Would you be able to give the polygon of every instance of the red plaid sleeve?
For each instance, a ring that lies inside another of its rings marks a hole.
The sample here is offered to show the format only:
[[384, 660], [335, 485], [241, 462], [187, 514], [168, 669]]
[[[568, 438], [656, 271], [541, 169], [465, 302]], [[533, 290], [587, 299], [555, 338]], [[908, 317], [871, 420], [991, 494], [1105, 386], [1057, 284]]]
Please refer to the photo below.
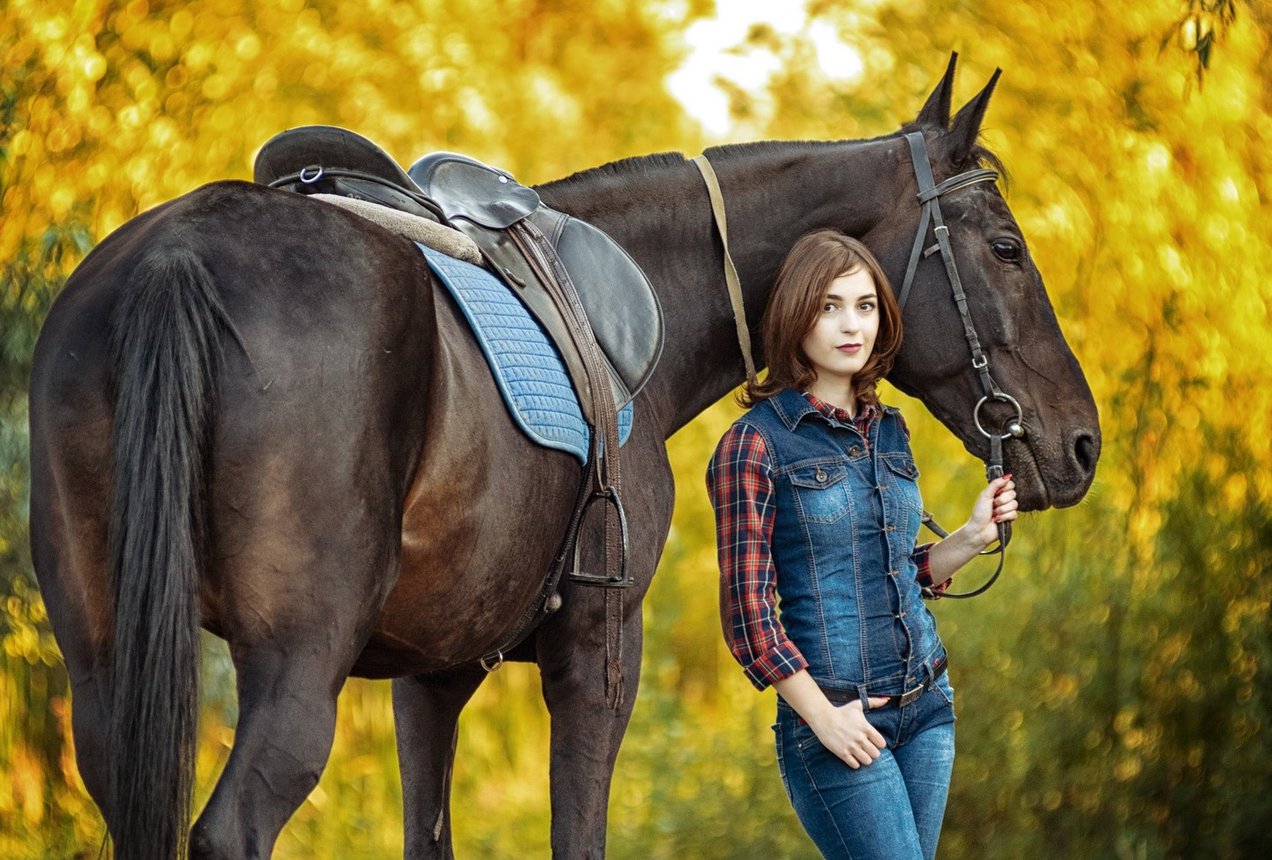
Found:
[[727, 645], [753, 684], [760, 690], [807, 667], [807, 661], [786, 634], [777, 616], [776, 575], [770, 547], [775, 517], [772, 467], [762, 434], [745, 424], [735, 424], [723, 437], [707, 469], [708, 490], [715, 511], [720, 578], [720, 606], [722, 626]]
[[916, 546], [912, 557], [917, 566], [916, 579], [920, 586], [924, 588], [930, 588], [935, 594], [939, 595], [945, 592], [951, 584], [952, 578], [947, 578], [939, 584], [933, 584], [929, 560], [929, 552], [934, 543], [927, 543]]

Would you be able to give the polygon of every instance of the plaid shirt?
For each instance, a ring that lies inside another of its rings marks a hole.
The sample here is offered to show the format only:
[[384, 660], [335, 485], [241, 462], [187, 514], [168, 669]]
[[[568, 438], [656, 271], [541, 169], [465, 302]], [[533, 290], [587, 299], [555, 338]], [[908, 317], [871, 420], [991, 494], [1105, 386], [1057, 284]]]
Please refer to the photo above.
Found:
[[[785, 632], [777, 616], [776, 572], [769, 547], [775, 520], [773, 470], [763, 437], [753, 427], [735, 423], [721, 440], [708, 469], [707, 482], [716, 517], [719, 567], [721, 571], [720, 590], [721, 619], [727, 645], [753, 684], [760, 690], [807, 667], [808, 663]], [[852, 422], [867, 441], [871, 427], [883, 412], [876, 404], [867, 405], [853, 418], [846, 411], [806, 393], [808, 400], [818, 411], [843, 423]], [[914, 550], [918, 583], [940, 592], [948, 588], [949, 580], [933, 586], [928, 559], [929, 544], [922, 544]]]

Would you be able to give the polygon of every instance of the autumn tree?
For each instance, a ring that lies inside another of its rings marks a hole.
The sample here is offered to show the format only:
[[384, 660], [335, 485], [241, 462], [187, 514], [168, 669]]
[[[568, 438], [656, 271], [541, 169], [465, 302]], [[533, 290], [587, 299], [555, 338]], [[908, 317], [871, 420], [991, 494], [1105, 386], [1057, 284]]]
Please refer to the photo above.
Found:
[[[1272, 23], [1265, 5], [1237, 0], [1163, 0], [1112, 7], [1050, 0], [893, 0], [856, 4], [811, 0], [795, 29], [757, 24], [734, 53], [773, 74], [759, 89], [721, 79], [734, 122], [727, 139], [866, 137], [889, 133], [911, 118], [955, 49], [963, 56], [958, 95], [966, 100], [997, 65], [1006, 70], [985, 123], [985, 139], [1012, 171], [1005, 188], [1100, 407], [1105, 444], [1095, 488], [1081, 507], [1026, 518], [1017, 529], [1003, 581], [977, 602], [935, 605], [958, 692], [960, 748], [942, 854], [957, 856], [1266, 856], [1269, 846], [1272, 697], [1272, 417], [1270, 327], [1272, 252], [1265, 237], [1272, 204], [1272, 97], [1265, 69]], [[106, 233], [138, 212], [215, 178], [248, 178], [255, 149], [279, 129], [305, 123], [341, 124], [369, 135], [405, 163], [429, 149], [463, 150], [537, 182], [606, 160], [662, 149], [696, 150], [703, 138], [663, 86], [686, 50], [682, 34], [712, 3], [511, 0], [496, 5], [445, 0], [133, 2], [57, 4], [7, 0], [0, 24], [0, 714], [0, 856], [28, 857], [97, 851], [101, 823], [78, 783], [67, 741], [66, 681], [31, 581], [25, 534], [25, 381], [37, 327], [70, 268]], [[701, 478], [706, 455], [738, 409], [723, 402], [672, 439], [679, 502], [667, 551], [646, 608], [646, 655], [640, 699], [619, 761], [611, 807], [611, 856], [813, 857], [781, 793], [767, 736], [773, 701], [753, 693], [720, 644], [712, 521]], [[546, 724], [532, 671], [510, 666], [486, 684], [468, 710], [455, 782], [458, 850], [477, 857], [546, 854]], [[331, 767], [280, 843], [278, 856], [391, 855], [400, 848], [398, 784], [388, 699], [382, 687], [359, 683], [345, 689]], [[916, 403], [890, 392], [912, 423], [929, 507], [954, 518], [982, 479], [980, 466]], [[221, 764], [233, 723], [232, 679], [224, 662], [208, 663], [199, 776], [204, 792]]]

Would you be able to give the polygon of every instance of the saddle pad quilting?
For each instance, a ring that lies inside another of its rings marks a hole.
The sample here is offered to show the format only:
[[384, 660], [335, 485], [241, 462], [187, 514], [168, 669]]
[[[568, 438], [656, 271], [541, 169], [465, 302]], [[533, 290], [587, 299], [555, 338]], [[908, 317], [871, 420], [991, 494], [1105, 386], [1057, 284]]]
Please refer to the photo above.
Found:
[[[514, 421], [535, 443], [575, 454], [585, 465], [591, 436], [563, 362], [546, 333], [511, 291], [485, 269], [421, 246], [428, 263], [457, 302], [485, 354], [498, 387]], [[619, 441], [623, 445], [631, 431], [633, 409], [630, 403], [618, 413]]]

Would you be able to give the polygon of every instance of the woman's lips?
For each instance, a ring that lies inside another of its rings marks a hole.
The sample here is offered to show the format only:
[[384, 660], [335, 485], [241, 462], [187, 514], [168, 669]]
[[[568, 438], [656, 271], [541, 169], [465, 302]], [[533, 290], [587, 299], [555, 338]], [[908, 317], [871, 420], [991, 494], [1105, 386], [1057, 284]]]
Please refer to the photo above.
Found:
[[845, 353], [854, 354], [861, 350], [861, 344], [844, 344], [837, 347], [837, 350]]

